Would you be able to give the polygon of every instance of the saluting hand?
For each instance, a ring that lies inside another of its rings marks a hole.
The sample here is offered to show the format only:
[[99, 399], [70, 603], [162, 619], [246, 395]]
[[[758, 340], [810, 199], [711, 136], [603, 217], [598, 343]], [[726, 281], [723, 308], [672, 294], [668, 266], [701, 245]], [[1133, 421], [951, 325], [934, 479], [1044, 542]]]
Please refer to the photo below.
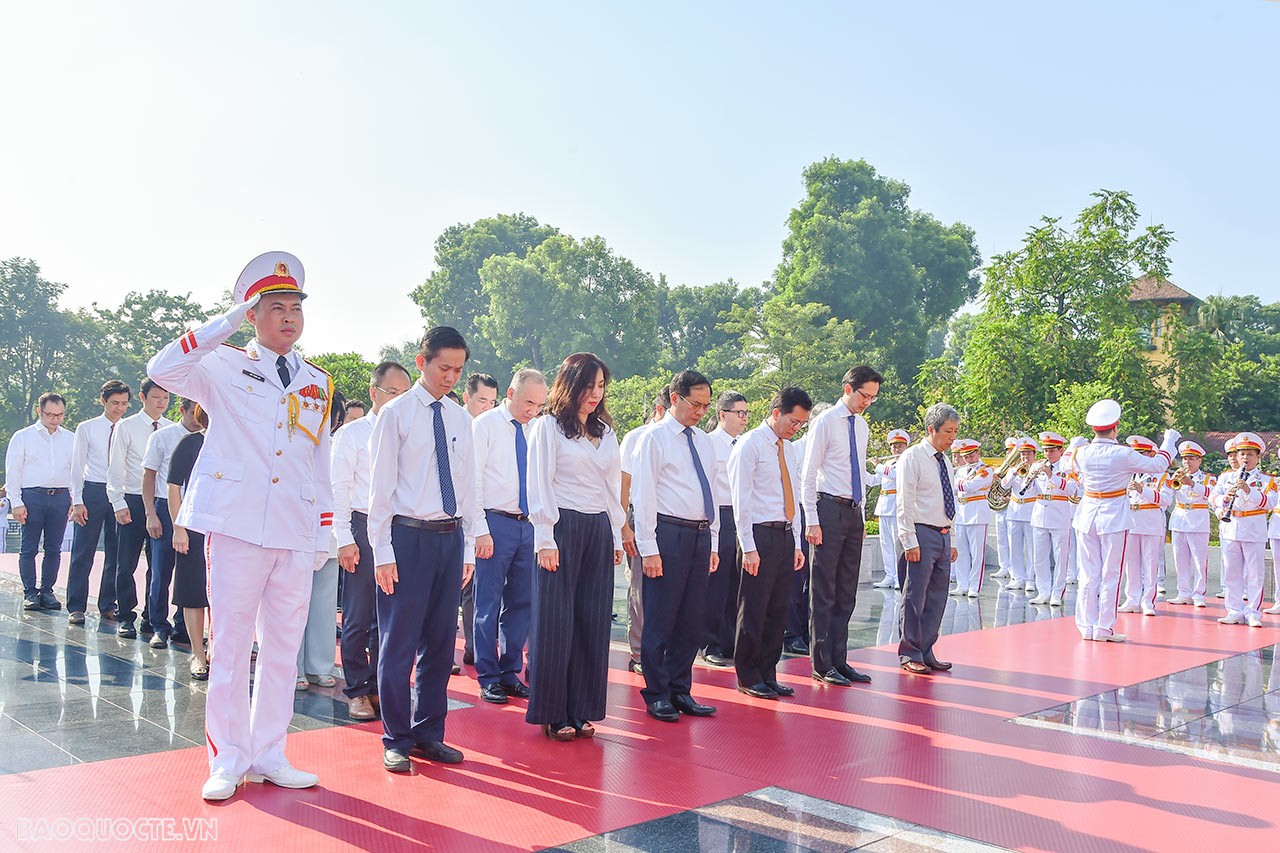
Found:
[[387, 595], [392, 595], [394, 592], [394, 586], [398, 581], [398, 577], [397, 564], [393, 562], [375, 567], [375, 581], [380, 589]]
[[537, 557], [538, 565], [546, 571], [555, 572], [558, 568], [559, 562], [558, 553], [558, 549], [546, 548], [538, 551]]

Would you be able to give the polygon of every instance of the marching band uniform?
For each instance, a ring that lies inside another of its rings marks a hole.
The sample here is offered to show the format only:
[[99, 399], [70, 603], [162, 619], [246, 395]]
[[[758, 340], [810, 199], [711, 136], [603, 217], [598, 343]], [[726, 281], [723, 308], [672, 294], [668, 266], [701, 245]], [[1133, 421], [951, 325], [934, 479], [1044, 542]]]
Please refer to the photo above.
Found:
[[[1074, 484], [1075, 496], [1068, 499], [1072, 526], [1078, 513], [1083, 489], [1078, 472], [1074, 467], [1074, 457], [1079, 448], [1088, 444], [1088, 440], [1082, 436], [1074, 436], [1062, 460], [1062, 466], [1067, 472], [1068, 479]], [[1068, 533], [1066, 586], [1076, 586], [1079, 574], [1079, 559], [1080, 549], [1073, 525]]]
[[[275, 251], [255, 258], [242, 272], [234, 290], [234, 308], [164, 347], [148, 364], [148, 375], [163, 387], [201, 403], [211, 418], [176, 524], [205, 534], [213, 653], [208, 684], [206, 727], [211, 775], [202, 794], [209, 800], [231, 797], [247, 772], [251, 781], [269, 780], [283, 787], [311, 787], [317, 777], [291, 767], [283, 751], [293, 713], [296, 660], [307, 615], [312, 576], [328, 559], [331, 524], [329, 412], [333, 383], [326, 372], [290, 353], [272, 353], [255, 340], [243, 350], [221, 344], [238, 331], [259, 295], [276, 292], [303, 294], [303, 267], [293, 255]], [[259, 645], [251, 704], [248, 667], [255, 634]]]
[[[1220, 524], [1219, 532], [1222, 549], [1222, 576], [1226, 601], [1227, 615], [1218, 620], [1224, 624], [1248, 624], [1252, 627], [1260, 627], [1264, 579], [1264, 554], [1267, 538], [1267, 512], [1277, 507], [1277, 494], [1271, 478], [1255, 468], [1246, 471], [1243, 450], [1252, 449], [1262, 452], [1263, 442], [1254, 432], [1244, 432], [1236, 436], [1235, 448], [1241, 461], [1240, 470], [1224, 473], [1212, 491], [1211, 502], [1221, 519], [1230, 510], [1231, 522]], [[1237, 483], [1242, 481], [1249, 487], [1248, 493], [1238, 492], [1229, 507], [1226, 495]]]
[[[991, 575], [992, 579], [1006, 579], [1012, 577], [1011, 564], [1011, 555], [1008, 532], [1008, 508], [1000, 510], [992, 510], [992, 516], [996, 534], [997, 548], [998, 570]], [[1017, 445], [1017, 439], [1013, 437], [1007, 437], [1004, 445], [1006, 454]]]
[[[1127, 487], [1134, 473], [1159, 474], [1166, 470], [1181, 434], [1174, 430], [1166, 430], [1162, 446], [1154, 457], [1147, 457], [1109, 437], [1096, 437], [1089, 445], [1078, 448], [1073, 459], [1073, 467], [1080, 475], [1083, 497], [1073, 523], [1081, 553], [1076, 622], [1083, 640], [1122, 642], [1127, 638], [1114, 632], [1116, 598], [1127, 531], [1132, 526]], [[1102, 400], [1090, 407], [1085, 422], [1100, 434], [1116, 428], [1122, 413], [1120, 405], [1113, 400]]]
[[[1171, 502], [1171, 491], [1166, 486], [1163, 472], [1137, 477], [1133, 482], [1139, 486], [1138, 491], [1130, 491], [1128, 496], [1132, 518], [1129, 536], [1125, 546], [1124, 565], [1126, 576], [1126, 600], [1117, 612], [1126, 613], [1142, 612], [1146, 616], [1154, 616], [1159, 568], [1159, 551], [1163, 550], [1165, 538], [1165, 510]], [[1155, 450], [1155, 444], [1144, 436], [1128, 436], [1127, 445], [1140, 452], [1151, 452]]]
[[[1171, 605], [1194, 604], [1197, 608], [1206, 606], [1207, 563], [1210, 531], [1209, 499], [1217, 479], [1203, 470], [1199, 470], [1179, 488], [1172, 492], [1174, 505], [1169, 519], [1178, 592], [1177, 596], [1166, 601]], [[1203, 447], [1193, 441], [1184, 441], [1179, 446], [1180, 455], [1185, 459], [1192, 456], [1200, 457], [1204, 455]]]
[[[1240, 461], [1235, 452], [1236, 437], [1233, 436], [1224, 442], [1224, 450], [1229, 469], [1224, 470], [1224, 475], [1228, 471], [1234, 472], [1238, 470], [1240, 466]], [[1225, 597], [1225, 588], [1221, 572], [1222, 568], [1220, 563], [1219, 589], [1215, 594], [1215, 598], [1222, 599]], [[1218, 508], [1214, 503], [1211, 492], [1210, 501], [1210, 511], [1216, 515], [1218, 512]]]
[[[1067, 475], [1064, 460], [1060, 457], [1057, 463], [1046, 463], [1037, 474], [1031, 490], [1037, 495], [1032, 512], [1032, 526], [1035, 585], [1039, 595], [1029, 603], [1062, 606], [1069, 572], [1068, 554], [1073, 536], [1071, 498], [1079, 495], [1079, 484]], [[1046, 448], [1063, 448], [1066, 442], [1062, 436], [1053, 432], [1042, 432], [1039, 436], [1040, 444]]]
[[[897, 484], [895, 459], [877, 465], [874, 471], [866, 481], [866, 488], [877, 485], [881, 488], [875, 509], [880, 531], [880, 543], [885, 576], [872, 586], [879, 588], [896, 588], [898, 584], [896, 568], [899, 550], [897, 527]], [[904, 447], [910, 443], [909, 433], [901, 429], [893, 429], [887, 434], [886, 441], [890, 446], [900, 442]]]
[[[1273, 564], [1273, 592], [1275, 599], [1272, 606], [1262, 612], [1269, 614], [1280, 614], [1280, 495], [1277, 495], [1277, 507], [1272, 509], [1269, 515], [1268, 534]], [[1280, 489], [1280, 479], [1272, 476], [1270, 486], [1273, 495]], [[1280, 666], [1275, 669], [1280, 670]]]
[[[961, 467], [956, 473], [957, 509], [954, 542], [958, 555], [955, 563], [956, 585], [954, 594], [976, 598], [980, 594], [985, 556], [987, 532], [992, 512], [987, 500], [987, 494], [994, 478], [994, 470], [979, 459], [975, 464]], [[979, 449], [979, 442], [963, 438], [953, 443], [953, 450], [962, 455]]]
[[[1033, 542], [1031, 524], [1033, 511], [1038, 495], [1034, 492], [1031, 478], [1019, 475], [1016, 470], [1008, 471], [1001, 484], [1010, 491], [1009, 506], [1005, 512], [1009, 540], [1011, 581], [1005, 589], [1033, 591], [1035, 582], [1032, 571], [1034, 565]], [[1020, 451], [1029, 449], [1034, 453], [1040, 449], [1037, 442], [1028, 436], [1017, 440]]]

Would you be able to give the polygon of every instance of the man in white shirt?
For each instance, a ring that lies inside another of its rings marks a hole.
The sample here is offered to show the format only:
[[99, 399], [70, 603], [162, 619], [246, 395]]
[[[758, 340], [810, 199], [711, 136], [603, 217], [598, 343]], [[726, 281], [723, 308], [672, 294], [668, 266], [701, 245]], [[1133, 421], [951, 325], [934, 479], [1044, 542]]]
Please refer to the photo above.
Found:
[[84, 624], [89, 592], [89, 579], [99, 540], [103, 541], [104, 559], [96, 606], [104, 617], [113, 616], [115, 611], [118, 541], [116, 520], [106, 490], [107, 473], [110, 447], [115, 429], [129, 407], [132, 391], [124, 382], [114, 379], [104, 383], [100, 391], [101, 415], [81, 422], [75, 430], [71, 479], [72, 521], [76, 525], [71, 554], [67, 588], [67, 607], [70, 624]]
[[747, 425], [748, 407], [745, 395], [729, 389], [719, 395], [716, 402], [718, 427], [709, 434], [716, 452], [714, 492], [722, 503], [719, 509], [719, 553], [718, 570], [708, 578], [706, 615], [707, 629], [703, 658], [708, 664], [718, 667], [732, 666], [737, 610], [737, 593], [742, 573], [726, 466], [731, 452]]
[[517, 371], [507, 389], [506, 398], [498, 407], [478, 416], [473, 423], [476, 463], [477, 527], [467, 549], [467, 563], [473, 563], [475, 667], [483, 701], [504, 705], [510, 697], [529, 698], [529, 687], [519, 678], [524, 666], [524, 650], [530, 627], [534, 555], [533, 528], [529, 518], [528, 485], [528, 426], [541, 410], [547, 398], [546, 378], [540, 371], [530, 368]]
[[167, 482], [171, 459], [181, 438], [201, 432], [203, 428], [196, 417], [196, 401], [184, 398], [180, 405], [180, 421], [163, 427], [149, 436], [144, 454], [142, 491], [151, 558], [150, 586], [148, 592], [148, 606], [151, 629], [155, 632], [149, 641], [152, 648], [165, 649], [169, 642], [185, 645], [189, 643], [182, 608], [177, 608], [172, 625], [169, 620], [170, 592], [176, 557], [172, 542], [173, 530], [167, 495]]
[[384, 404], [412, 388], [412, 378], [404, 366], [388, 360], [376, 366], [371, 375], [369, 391], [373, 409], [368, 415], [348, 422], [334, 434], [332, 441], [331, 468], [334, 514], [334, 533], [338, 547], [338, 565], [347, 573], [341, 592], [343, 617], [340, 651], [350, 718], [364, 720], [376, 718], [378, 638], [373, 554], [368, 535], [370, 468], [369, 444], [378, 415]]
[[[803, 568], [793, 575], [790, 605], [784, 631], [784, 653], [808, 658], [811, 654], [809, 643], [811, 627], [809, 602], [810, 592], [811, 544], [802, 536], [801, 547], [805, 560]], [[802, 465], [809, 433], [805, 432], [790, 442]], [[811, 424], [825, 411], [832, 408], [832, 404], [824, 401], [816, 403], [810, 413]], [[802, 531], [808, 524], [803, 500], [801, 500], [799, 524]]]
[[[498, 383], [493, 376], [483, 373], [472, 373], [467, 379], [462, 396], [463, 406], [473, 420], [483, 414], [492, 410], [497, 403]], [[469, 581], [460, 592], [461, 620], [464, 637], [463, 664], [470, 666], [475, 664], [474, 641], [475, 599], [475, 587]]]
[[719, 504], [710, 479], [715, 467], [715, 451], [710, 438], [696, 426], [711, 405], [711, 383], [704, 375], [690, 369], [676, 374], [670, 386], [672, 406], [666, 417], [643, 435], [635, 451], [633, 499], [636, 541], [642, 560], [645, 630], [642, 640], [642, 659], [645, 687], [640, 691], [650, 715], [663, 722], [677, 722], [681, 715], [711, 716], [716, 708], [696, 702], [691, 695], [693, 663], [704, 631], [706, 587], [709, 572], [715, 572], [718, 564]]
[[[118, 636], [130, 639], [136, 638], [140, 632], [135, 626], [135, 609], [139, 603], [136, 578], [139, 557], [147, 544], [146, 513], [142, 495], [143, 461], [147, 442], [152, 433], [172, 423], [163, 416], [170, 403], [170, 392], [149, 377], [140, 385], [142, 411], [120, 420], [113, 433], [107, 475], [107, 492], [118, 526], [118, 548], [116, 581]], [[145, 593], [142, 600], [141, 632], [145, 640], [152, 635], [148, 602]], [[144, 591], [150, 588], [152, 555], [148, 548], [146, 552], [147, 570]]]
[[371, 471], [369, 533], [374, 555], [379, 635], [378, 683], [383, 727], [383, 767], [390, 772], [408, 772], [411, 752], [438, 763], [461, 763], [464, 754], [444, 743], [448, 680], [451, 674], [459, 590], [464, 583], [464, 542], [477, 524], [474, 445], [470, 418], [462, 407], [446, 399], [470, 355], [464, 337], [452, 327], [437, 326], [427, 331], [416, 364], [422, 375], [410, 390], [385, 405], [377, 418], [370, 444]]
[[664, 387], [657, 393], [649, 419], [646, 423], [628, 432], [623, 438], [620, 446], [621, 468], [621, 504], [627, 512], [628, 518], [622, 529], [623, 550], [627, 556], [624, 572], [628, 585], [627, 608], [627, 628], [630, 653], [628, 670], [642, 675], [641, 650], [643, 627], [643, 607], [642, 600], [643, 574], [641, 566], [642, 561], [636, 546], [631, 507], [631, 493], [634, 487], [632, 472], [635, 450], [640, 439], [648, 428], [660, 422], [670, 406], [669, 389]]
[[802, 471], [804, 506], [808, 525], [805, 536], [814, 548], [810, 579], [811, 647], [813, 677], [823, 683], [840, 686], [870, 682], [870, 677], [853, 669], [847, 664], [848, 625], [856, 604], [864, 530], [866, 457], [869, 429], [863, 413], [877, 397], [883, 377], [870, 366], [862, 365], [851, 368], [843, 378], [843, 395], [838, 403], [814, 421], [807, 439]]
[[948, 454], [958, 430], [959, 413], [944, 402], [929, 407], [924, 419], [926, 438], [903, 453], [898, 462], [898, 532], [903, 552], [898, 568], [902, 589], [902, 602], [899, 612], [900, 639], [898, 652], [901, 666], [908, 673], [924, 675], [951, 669], [951, 663], [938, 660], [934, 651], [946, 605], [951, 566], [957, 555], [952, 543], [952, 528], [956, 514], [955, 477]]
[[734, 661], [739, 691], [756, 698], [775, 700], [795, 693], [794, 689], [777, 681], [776, 667], [782, 652], [782, 636], [790, 600], [792, 573], [801, 569], [805, 558], [800, 550], [799, 509], [795, 486], [801, 469], [789, 439], [807, 424], [813, 401], [801, 388], [783, 387], [770, 401], [770, 414], [761, 425], [740, 437], [728, 461], [728, 473], [736, 530], [743, 555]]
[[[5, 486], [15, 520], [23, 526], [19, 563], [25, 610], [59, 610], [62, 606], [53, 593], [60, 564], [61, 547], [71, 504], [70, 494], [71, 464], [74, 439], [72, 433], [61, 426], [66, 412], [65, 398], [58, 394], [46, 391], [37, 402], [38, 421], [14, 433], [6, 451]], [[41, 576], [37, 584], [35, 555], [44, 539]]]

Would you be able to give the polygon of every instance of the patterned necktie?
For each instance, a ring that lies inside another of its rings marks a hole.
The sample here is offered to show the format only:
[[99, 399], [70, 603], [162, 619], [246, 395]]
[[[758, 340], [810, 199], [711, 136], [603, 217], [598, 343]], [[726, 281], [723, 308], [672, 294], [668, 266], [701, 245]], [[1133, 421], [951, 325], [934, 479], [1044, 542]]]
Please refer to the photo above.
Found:
[[527, 442], [521, 425], [514, 417], [511, 421], [515, 428], [515, 443], [519, 497], [519, 506], [521, 513], [527, 515], [529, 511], [527, 493]]
[[439, 400], [432, 403], [435, 450], [440, 491], [444, 512], [451, 517], [456, 515], [457, 506], [450, 466], [448, 448], [442, 412], [442, 404]]
[[153, 432], [157, 430], [158, 430], [158, 420], [154, 421], [153, 420], [152, 430]]
[[856, 433], [856, 415], [848, 416], [849, 432], [852, 499], [856, 502], [861, 502], [865, 496], [863, 491]]
[[947, 469], [943, 452], [939, 451], [934, 454], [938, 464], [945, 512], [948, 519], [953, 521], [956, 512], [955, 499]]
[[286, 358], [283, 354], [277, 357], [276, 365], [278, 374], [284, 388], [288, 388], [291, 380], [289, 366]]
[[692, 428], [687, 426], [683, 431], [691, 454], [695, 471], [701, 488], [705, 514], [708, 521], [713, 519], [714, 504], [708, 479], [694, 444]]
[[778, 458], [780, 466], [782, 485], [785, 520], [791, 522], [795, 515], [795, 505], [791, 479], [788, 466], [786, 461], [783, 441], [780, 437], [777, 441]]

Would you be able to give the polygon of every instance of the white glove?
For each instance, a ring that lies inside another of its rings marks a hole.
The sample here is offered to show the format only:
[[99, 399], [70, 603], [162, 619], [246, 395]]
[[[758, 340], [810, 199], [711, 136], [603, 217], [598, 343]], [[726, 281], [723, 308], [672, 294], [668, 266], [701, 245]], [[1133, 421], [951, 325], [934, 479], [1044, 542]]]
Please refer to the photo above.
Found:
[[1182, 436], [1180, 432], [1175, 429], [1165, 429], [1161, 450], [1165, 451], [1171, 458], [1176, 457], [1177, 453], [1177, 445]]

